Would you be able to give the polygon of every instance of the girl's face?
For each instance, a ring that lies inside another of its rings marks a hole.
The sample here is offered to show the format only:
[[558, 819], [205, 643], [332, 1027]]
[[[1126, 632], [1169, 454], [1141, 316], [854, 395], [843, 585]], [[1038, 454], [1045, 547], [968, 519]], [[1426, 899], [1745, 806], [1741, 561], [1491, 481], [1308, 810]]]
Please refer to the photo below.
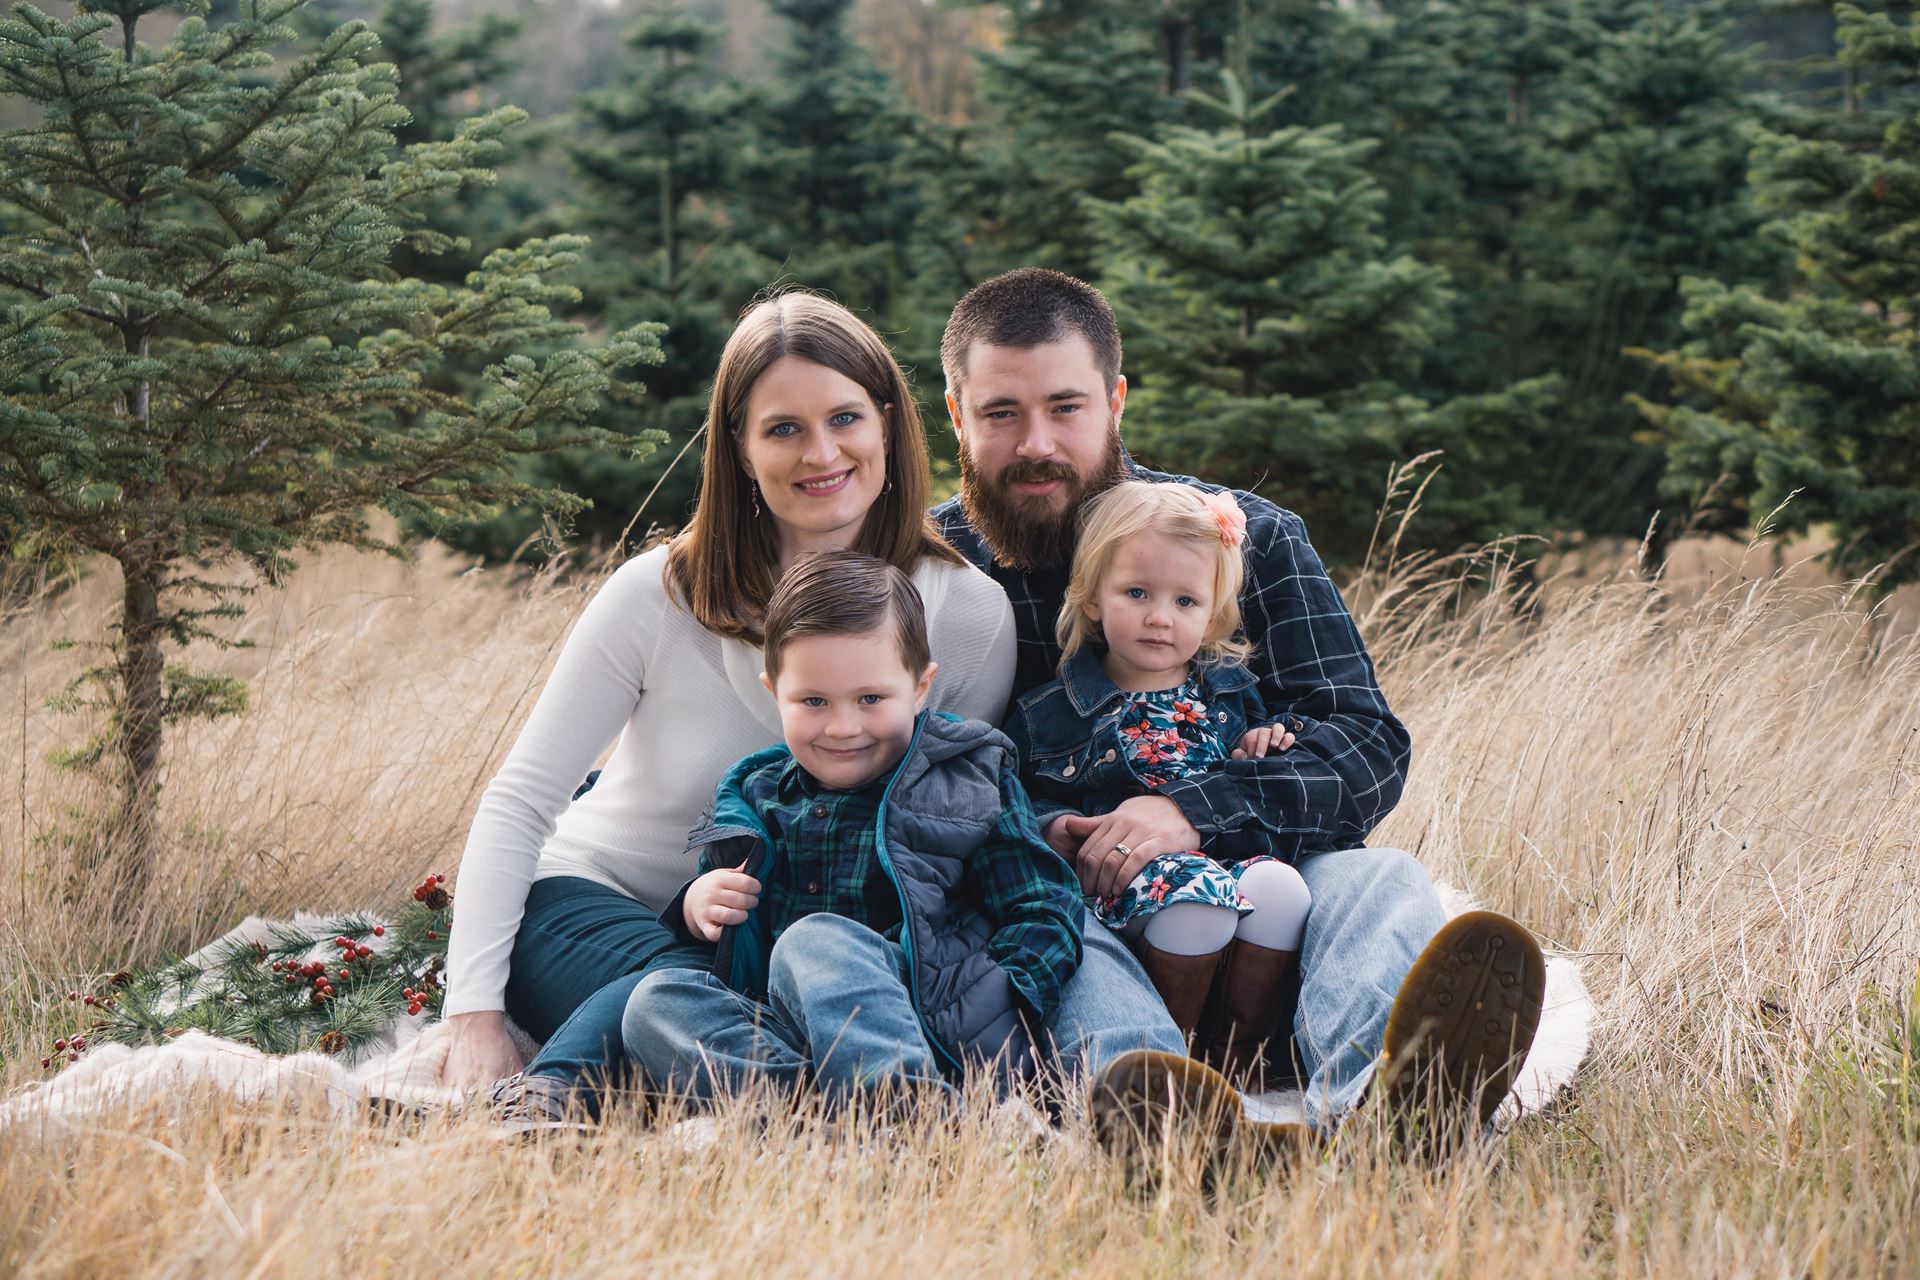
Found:
[[853, 545], [886, 480], [886, 422], [880, 409], [857, 383], [831, 368], [793, 356], [785, 356], [771, 364], [756, 380], [748, 396], [739, 441], [742, 468], [758, 485], [761, 503], [777, 526], [783, 563], [804, 551]]
[[1206, 638], [1214, 613], [1215, 562], [1211, 550], [1145, 531], [1120, 542], [1092, 600], [1085, 606], [1089, 617], [1101, 624], [1109, 648], [1107, 668], [1120, 687], [1140, 690], [1170, 688], [1186, 676], [1186, 668]]

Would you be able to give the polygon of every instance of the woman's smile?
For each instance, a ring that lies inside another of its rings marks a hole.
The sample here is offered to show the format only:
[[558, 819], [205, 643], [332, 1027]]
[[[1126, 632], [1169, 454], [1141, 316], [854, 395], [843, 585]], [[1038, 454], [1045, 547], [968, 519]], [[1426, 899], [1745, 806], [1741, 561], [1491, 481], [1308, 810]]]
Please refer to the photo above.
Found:
[[854, 468], [848, 468], [844, 470], [796, 482], [796, 488], [810, 495], [820, 495], [836, 493], [844, 488], [854, 473]]

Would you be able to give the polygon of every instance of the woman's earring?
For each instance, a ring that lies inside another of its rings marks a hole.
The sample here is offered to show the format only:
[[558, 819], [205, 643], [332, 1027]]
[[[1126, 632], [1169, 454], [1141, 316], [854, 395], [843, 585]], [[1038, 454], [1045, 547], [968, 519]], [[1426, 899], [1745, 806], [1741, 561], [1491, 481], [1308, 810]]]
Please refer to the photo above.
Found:
[[755, 519], [759, 518], [761, 514], [757, 482], [750, 479], [750, 490], [752, 501], [753, 515]]
[[883, 487], [883, 493], [891, 493], [893, 488], [890, 472]]

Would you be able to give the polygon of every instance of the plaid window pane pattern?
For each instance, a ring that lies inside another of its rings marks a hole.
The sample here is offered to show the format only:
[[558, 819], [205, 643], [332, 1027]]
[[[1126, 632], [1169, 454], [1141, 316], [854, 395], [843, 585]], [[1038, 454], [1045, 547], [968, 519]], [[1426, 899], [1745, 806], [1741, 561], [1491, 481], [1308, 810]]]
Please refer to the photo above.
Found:
[[[1302, 720], [1293, 749], [1258, 760], [1232, 761], [1222, 770], [1173, 782], [1157, 793], [1175, 801], [1202, 837], [1203, 850], [1227, 860], [1270, 854], [1293, 860], [1317, 852], [1358, 846], [1399, 800], [1411, 755], [1410, 736], [1387, 704], [1357, 628], [1312, 546], [1301, 518], [1256, 495], [1140, 467], [1128, 460], [1131, 479], [1187, 483], [1205, 492], [1229, 492], [1247, 516], [1247, 576], [1241, 599], [1244, 631], [1256, 648], [1249, 661], [1271, 721]], [[1069, 576], [1065, 566], [1026, 573], [996, 564], [955, 498], [934, 508], [931, 514], [952, 546], [1003, 586], [1012, 605], [1019, 639], [1014, 698], [1056, 676], [1060, 655], [1054, 628]]]

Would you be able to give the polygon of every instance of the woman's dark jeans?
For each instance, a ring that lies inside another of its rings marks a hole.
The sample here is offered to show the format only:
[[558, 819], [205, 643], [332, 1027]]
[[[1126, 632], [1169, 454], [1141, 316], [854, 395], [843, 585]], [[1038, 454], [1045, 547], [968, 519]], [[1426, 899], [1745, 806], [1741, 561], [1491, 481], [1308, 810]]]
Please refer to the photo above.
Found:
[[550, 1077], [586, 1091], [588, 1103], [603, 1089], [631, 1085], [633, 1072], [622, 1042], [621, 1023], [628, 997], [645, 973], [664, 968], [711, 969], [712, 948], [683, 942], [661, 923], [656, 911], [609, 887], [580, 877], [551, 877], [532, 883], [513, 950], [505, 997], [508, 1016], [545, 1045], [527, 1069], [528, 1074]]

